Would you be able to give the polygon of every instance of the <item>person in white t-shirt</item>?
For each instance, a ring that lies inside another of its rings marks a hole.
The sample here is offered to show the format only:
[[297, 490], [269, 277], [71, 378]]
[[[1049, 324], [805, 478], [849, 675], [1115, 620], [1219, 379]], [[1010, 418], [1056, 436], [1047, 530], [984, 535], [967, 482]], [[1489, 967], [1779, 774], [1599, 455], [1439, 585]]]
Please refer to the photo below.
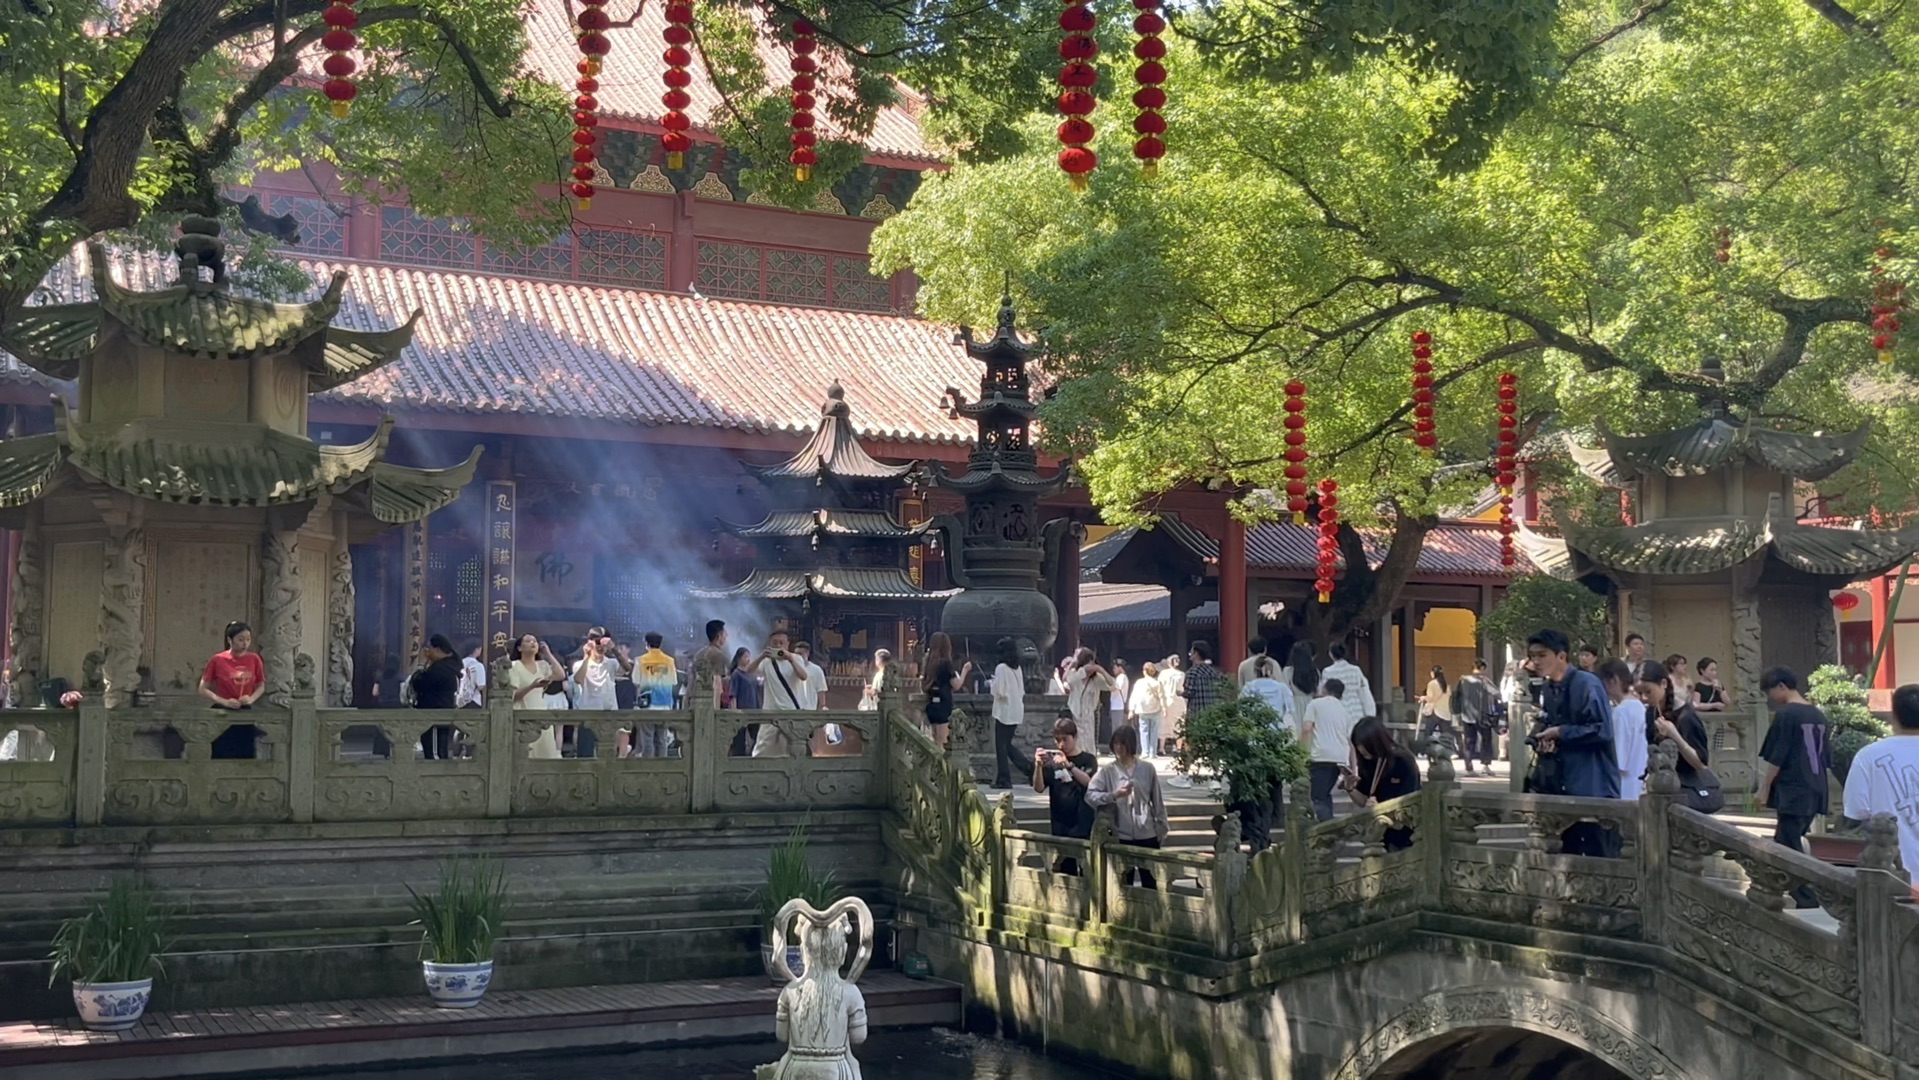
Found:
[[792, 644], [793, 654], [800, 660], [806, 671], [805, 685], [794, 687], [802, 711], [812, 711], [826, 708], [828, 692], [827, 676], [821, 667], [811, 659], [810, 643], [803, 640]]
[[462, 675], [456, 691], [455, 703], [457, 708], [484, 708], [485, 691], [487, 684], [487, 670], [485, 664], [480, 660], [481, 646], [473, 642], [462, 662]]
[[[1111, 670], [1112, 684], [1110, 695], [1110, 710], [1112, 714], [1111, 729], [1125, 725], [1127, 719], [1132, 681], [1128, 676], [1125, 660], [1115, 659]], [[1154, 756], [1149, 744], [1144, 748], [1146, 757]]]
[[1092, 649], [1083, 647], [1076, 653], [1074, 665], [1066, 677], [1067, 703], [1081, 732], [1097, 732], [1101, 731], [1101, 694], [1113, 689], [1113, 679], [1106, 669], [1096, 662]]
[[1319, 694], [1310, 701], [1304, 714], [1302, 738], [1310, 756], [1309, 770], [1312, 808], [1317, 821], [1329, 821], [1334, 816], [1332, 794], [1344, 773], [1351, 771], [1353, 755], [1350, 736], [1355, 723], [1342, 701], [1347, 690], [1338, 678], [1323, 680]]
[[[761, 676], [763, 684], [763, 710], [793, 712], [814, 711], [801, 705], [810, 681], [806, 667], [795, 653], [789, 650], [789, 640], [786, 631], [776, 631], [770, 634], [766, 646], [748, 669], [752, 673]], [[751, 752], [752, 757], [779, 757], [788, 755], [788, 741], [774, 723], [761, 723], [758, 728]]]
[[[1894, 690], [1891, 701], [1893, 718], [1892, 734], [1861, 749], [1853, 759], [1844, 786], [1843, 811], [1847, 818], [1864, 821], [1878, 814], [1892, 814], [1897, 818], [1901, 859], [1911, 881], [1919, 882], [1919, 684], [1906, 684]], [[1919, 899], [1919, 883], [1912, 886], [1915, 899]]]
[[1649, 752], [1645, 704], [1634, 692], [1637, 685], [1634, 672], [1623, 660], [1607, 660], [1601, 664], [1597, 673], [1605, 687], [1612, 709], [1613, 738], [1617, 765], [1620, 776], [1620, 799], [1637, 800], [1643, 791], [1643, 778], [1647, 770]]

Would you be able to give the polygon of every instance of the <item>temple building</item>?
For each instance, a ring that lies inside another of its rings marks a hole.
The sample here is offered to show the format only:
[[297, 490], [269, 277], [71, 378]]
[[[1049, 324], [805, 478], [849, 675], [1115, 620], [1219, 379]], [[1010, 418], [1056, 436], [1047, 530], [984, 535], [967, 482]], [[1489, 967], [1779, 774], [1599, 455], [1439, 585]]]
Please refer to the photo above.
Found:
[[830, 385], [817, 429], [800, 451], [778, 462], [745, 466], [767, 490], [773, 508], [753, 524], [719, 523], [727, 533], [751, 544], [758, 554], [748, 577], [726, 589], [694, 589], [692, 595], [716, 601], [755, 604], [777, 613], [776, 622], [812, 644], [834, 690], [852, 690], [851, 699], [834, 702], [846, 708], [858, 703], [858, 688], [870, 674], [873, 650], [884, 647], [911, 669], [939, 604], [956, 591], [924, 588], [928, 522], [902, 524], [894, 507], [923, 508], [921, 500], [899, 498], [918, 464], [885, 464], [873, 458], [860, 444], [842, 385]]
[[272, 696], [318, 676], [296, 657], [325, 664], [325, 696], [343, 702], [351, 686], [355, 596], [348, 548], [453, 503], [475, 474], [477, 448], [454, 468], [423, 470], [389, 463], [390, 420], [350, 445], [322, 446], [307, 436], [309, 396], [352, 383], [393, 361], [412, 336], [413, 320], [375, 331], [335, 327], [347, 275], [335, 274], [320, 297], [288, 305], [236, 295], [229, 288], [219, 222], [189, 217], [177, 246], [178, 278], [166, 287], [136, 290], [115, 282], [105, 247], [90, 247], [92, 300], [28, 308], [13, 324], [4, 346], [46, 378], [73, 381], [74, 400], [53, 405], [50, 431], [0, 440], [0, 521], [18, 534], [11, 601], [10, 660], [18, 701], [37, 702], [43, 680], [90, 686], [99, 678], [110, 708], [128, 705], [150, 671], [149, 689], [193, 691], [207, 657], [223, 648], [223, 626], [235, 619], [255, 629]]
[[1732, 658], [1721, 674], [1745, 701], [1756, 700], [1759, 676], [1766, 667], [1782, 664], [1802, 673], [1839, 659], [1839, 627], [1832, 596], [1853, 581], [1878, 577], [1919, 549], [1919, 529], [1890, 530], [1808, 520], [1817, 497], [1811, 486], [1850, 463], [1866, 441], [1867, 427], [1840, 434], [1785, 432], [1731, 414], [1721, 399], [1706, 394], [1704, 417], [1683, 427], [1639, 436], [1619, 435], [1599, 424], [1600, 447], [1574, 450], [1574, 460], [1589, 477], [1628, 492], [1633, 513], [1621, 523], [1563, 522], [1563, 543], [1529, 535], [1524, 538], [1532, 557], [1565, 576], [1602, 580], [1614, 598], [1621, 633], [1642, 633], [1657, 651]]

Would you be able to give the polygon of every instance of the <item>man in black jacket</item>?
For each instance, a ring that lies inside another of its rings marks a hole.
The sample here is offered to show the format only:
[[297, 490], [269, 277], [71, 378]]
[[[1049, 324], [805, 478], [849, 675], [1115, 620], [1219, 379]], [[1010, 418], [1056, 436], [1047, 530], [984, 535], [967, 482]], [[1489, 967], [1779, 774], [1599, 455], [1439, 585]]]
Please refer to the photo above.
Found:
[[[454, 709], [463, 666], [445, 635], [435, 634], [430, 637], [422, 654], [428, 663], [412, 675], [410, 681], [415, 707], [422, 709]], [[429, 760], [451, 758], [452, 725], [435, 725], [422, 734], [420, 743], [424, 757]]]

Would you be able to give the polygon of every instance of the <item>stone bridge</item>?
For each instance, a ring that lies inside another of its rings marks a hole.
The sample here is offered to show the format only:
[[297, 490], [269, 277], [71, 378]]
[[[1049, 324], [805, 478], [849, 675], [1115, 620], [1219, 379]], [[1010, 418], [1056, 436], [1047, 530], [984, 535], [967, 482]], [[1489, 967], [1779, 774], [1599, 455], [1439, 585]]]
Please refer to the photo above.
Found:
[[[1442, 781], [1412, 796], [1321, 825], [1300, 816], [1305, 790], [1290, 792], [1285, 841], [1249, 860], [1231, 822], [1212, 853], [1148, 851], [1115, 843], [1103, 822], [1091, 841], [1059, 839], [1015, 827], [1010, 798], [989, 806], [965, 772], [961, 749], [948, 758], [902, 719], [890, 731], [896, 816], [885, 828], [897, 872], [902, 947], [928, 953], [935, 973], [966, 985], [971, 1018], [1064, 1054], [1130, 1065], [1148, 1075], [1289, 1080], [1403, 1080], [1449, 1077], [1509, 1080], [1826, 1080], [1919, 1077], [1919, 911], [1898, 868], [1890, 816], [1873, 822], [1863, 868], [1843, 870], [1786, 850], [1684, 807], [1667, 757], [1639, 803], [1470, 791]], [[1594, 820], [1623, 835], [1624, 856], [1612, 859], [1556, 854], [1561, 831]], [[1818, 895], [1819, 910], [1795, 913], [1789, 894], [1803, 885]], [[1387, 829], [1411, 829], [1411, 847], [1386, 851]], [[1150, 870], [1155, 888], [1123, 884], [1130, 869]], [[1058, 871], [1070, 858], [1083, 873]]]

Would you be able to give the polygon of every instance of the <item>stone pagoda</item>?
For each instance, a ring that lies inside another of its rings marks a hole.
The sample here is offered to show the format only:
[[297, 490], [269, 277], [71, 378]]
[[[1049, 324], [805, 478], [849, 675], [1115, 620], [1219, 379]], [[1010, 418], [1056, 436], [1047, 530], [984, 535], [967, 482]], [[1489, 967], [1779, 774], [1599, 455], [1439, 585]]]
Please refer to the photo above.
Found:
[[334, 327], [347, 275], [337, 271], [319, 299], [288, 305], [230, 292], [219, 221], [188, 217], [176, 248], [179, 275], [172, 286], [146, 292], [116, 284], [104, 246], [88, 245], [95, 300], [24, 308], [0, 344], [23, 363], [54, 379], [78, 383], [75, 408], [55, 399], [55, 431], [0, 440], [0, 522], [22, 533], [11, 589], [10, 627], [16, 700], [31, 705], [48, 679], [104, 690], [109, 707], [128, 705], [147, 668], [157, 689], [190, 692], [231, 619], [250, 623], [265, 664], [270, 702], [317, 681], [308, 657], [325, 664], [325, 701], [344, 706], [350, 695], [354, 613], [353, 577], [348, 545], [451, 504], [473, 475], [480, 451], [455, 468], [407, 469], [384, 461], [391, 421], [357, 446], [321, 446], [306, 436], [309, 395], [347, 383], [392, 361], [411, 338], [413, 323], [375, 332]]
[[[1756, 701], [1760, 673], [1780, 663], [1802, 673], [1838, 658], [1838, 634], [1830, 595], [1850, 582], [1882, 574], [1919, 547], [1919, 530], [1892, 531], [1805, 523], [1796, 508], [1813, 497], [1811, 486], [1849, 464], [1867, 439], [1868, 427], [1841, 434], [1787, 432], [1732, 415], [1722, 395], [1709, 389], [1700, 394], [1703, 416], [1685, 427], [1636, 437], [1616, 434], [1599, 422], [1600, 447], [1573, 449], [1574, 462], [1592, 479], [1633, 493], [1634, 518], [1615, 526], [1564, 525], [1565, 554], [1555, 562], [1570, 576], [1604, 579], [1612, 588], [1621, 630], [1641, 633], [1660, 657], [1670, 652], [1718, 658], [1742, 701]], [[1718, 382], [1717, 367], [1709, 364], [1704, 374], [1709, 385]]]
[[807, 443], [790, 458], [771, 464], [746, 466], [768, 490], [772, 509], [752, 525], [720, 521], [720, 527], [753, 545], [759, 555], [749, 576], [728, 589], [693, 591], [707, 599], [770, 602], [796, 632], [822, 652], [821, 664], [842, 679], [858, 677], [874, 648], [886, 647], [906, 661], [923, 623], [954, 590], [928, 590], [912, 575], [909, 548], [923, 543], [930, 525], [903, 525], [893, 513], [894, 498], [918, 465], [879, 463], [861, 446], [841, 384], [829, 386], [819, 425]]
[[1032, 351], [1015, 330], [1015, 315], [1010, 296], [1002, 298], [996, 334], [984, 342], [976, 341], [971, 329], [962, 327], [954, 342], [985, 365], [979, 399], [970, 402], [954, 387], [945, 391], [952, 413], [976, 420], [978, 433], [963, 474], [936, 468], [933, 485], [961, 495], [967, 505], [962, 519], [947, 522], [950, 570], [962, 590], [943, 610], [941, 628], [974, 658], [985, 658], [990, 668], [998, 639], [1011, 636], [1021, 647], [1029, 691], [1039, 692], [1047, 681], [1043, 665], [1059, 631], [1055, 603], [1040, 589], [1050, 526], [1040, 520], [1040, 501], [1071, 483], [1070, 465], [1044, 477], [1038, 470], [1038, 456], [1030, 435], [1036, 409], [1028, 368]]

